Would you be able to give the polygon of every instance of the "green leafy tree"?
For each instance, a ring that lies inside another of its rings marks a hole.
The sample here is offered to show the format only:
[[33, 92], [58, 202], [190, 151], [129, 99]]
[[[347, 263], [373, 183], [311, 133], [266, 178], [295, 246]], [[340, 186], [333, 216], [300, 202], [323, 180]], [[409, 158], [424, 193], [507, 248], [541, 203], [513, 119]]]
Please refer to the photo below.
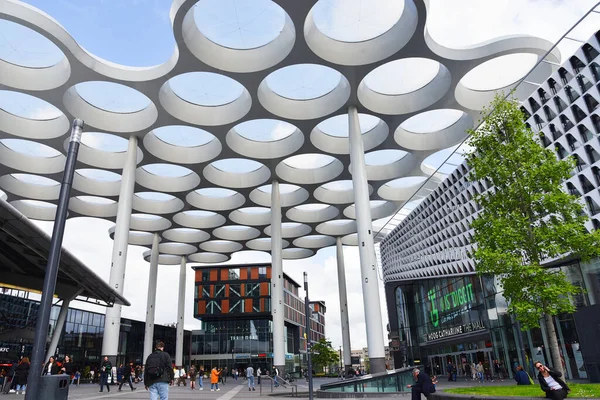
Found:
[[571, 284], [560, 269], [543, 267], [544, 262], [571, 254], [585, 261], [599, 254], [600, 231], [588, 232], [584, 226], [587, 219], [582, 204], [576, 197], [565, 192], [562, 186], [576, 165], [573, 159], [558, 160], [554, 152], [541, 146], [532, 131], [527, 127], [518, 102], [496, 95], [480, 129], [471, 132], [469, 143], [474, 149], [466, 158], [470, 169], [470, 181], [486, 181], [491, 188], [474, 199], [483, 208], [473, 222], [475, 250], [472, 255], [479, 274], [489, 274], [498, 276], [508, 303], [508, 311], [521, 322], [523, 329], [539, 327], [542, 317], [546, 326], [554, 369], [562, 370], [557, 338], [552, 316], [562, 313], [571, 313], [576, 310], [570, 298], [582, 290]]
[[337, 365], [339, 361], [339, 356], [337, 351], [332, 348], [331, 342], [323, 338], [316, 343], [312, 344], [311, 354], [312, 362], [313, 366], [317, 369], [323, 370], [325, 366], [333, 365]]

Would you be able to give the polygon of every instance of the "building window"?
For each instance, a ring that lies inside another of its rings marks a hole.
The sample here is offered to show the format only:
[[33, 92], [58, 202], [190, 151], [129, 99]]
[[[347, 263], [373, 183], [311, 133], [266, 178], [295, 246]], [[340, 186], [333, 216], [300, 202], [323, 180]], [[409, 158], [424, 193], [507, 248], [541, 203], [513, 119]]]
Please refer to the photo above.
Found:
[[247, 284], [246, 285], [246, 289], [245, 293], [246, 297], [253, 297], [258, 298], [260, 294], [260, 283], [249, 283]]
[[204, 282], [206, 282], [210, 281], [210, 270], [206, 269], [204, 269], [201, 271], [202, 275], [202, 279], [200, 279]]
[[221, 298], [225, 297], [225, 285], [223, 284], [216, 284], [218, 285], [214, 285], [214, 298]]
[[232, 299], [238, 298], [242, 297], [241, 292], [241, 284], [230, 284], [229, 287], [229, 297]]
[[240, 280], [240, 269], [238, 268], [233, 268], [229, 269], [229, 280]]
[[593, 47], [588, 43], [587, 43], [582, 46], [582, 48], [583, 52], [586, 58], [587, 62], [590, 62], [597, 57], [600, 53]]

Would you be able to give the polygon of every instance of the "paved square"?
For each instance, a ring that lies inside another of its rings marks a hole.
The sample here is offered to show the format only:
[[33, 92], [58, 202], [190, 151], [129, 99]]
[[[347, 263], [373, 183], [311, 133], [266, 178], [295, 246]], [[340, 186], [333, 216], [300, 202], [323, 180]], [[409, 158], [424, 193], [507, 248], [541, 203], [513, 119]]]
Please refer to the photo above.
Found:
[[[256, 385], [256, 391], [248, 391], [247, 382], [241, 379], [236, 382], [229, 379], [225, 385], [220, 385], [220, 391], [210, 392], [210, 384], [205, 384], [203, 391], [196, 390], [192, 391], [189, 386], [175, 386], [170, 388], [169, 399], [182, 400], [200, 399], [205, 400], [249, 400], [262, 398], [272, 400], [290, 399], [285, 395], [292, 393], [290, 388], [277, 388], [271, 393], [270, 384], [266, 380], [261, 396], [260, 386]], [[133, 392], [124, 386], [122, 392], [118, 392], [116, 386], [111, 386], [111, 393], [99, 393], [99, 385], [84, 384], [79, 387], [72, 387], [69, 393], [69, 400], [102, 400], [109, 399], [130, 400], [149, 399], [149, 394], [141, 384], [136, 385], [137, 390]], [[460, 380], [456, 382], [448, 382], [441, 376], [440, 383], [436, 386], [440, 389], [452, 387], [467, 387], [481, 384], [468, 380]], [[308, 393], [308, 384], [303, 380], [295, 382], [298, 386], [298, 392]], [[315, 380], [315, 389], [322, 384], [337, 381], [337, 379], [327, 378], [319, 378]], [[515, 385], [514, 380], [506, 380], [502, 382], [484, 383], [484, 385]], [[385, 398], [370, 398], [374, 400]], [[406, 392], [407, 397], [411, 392]]]

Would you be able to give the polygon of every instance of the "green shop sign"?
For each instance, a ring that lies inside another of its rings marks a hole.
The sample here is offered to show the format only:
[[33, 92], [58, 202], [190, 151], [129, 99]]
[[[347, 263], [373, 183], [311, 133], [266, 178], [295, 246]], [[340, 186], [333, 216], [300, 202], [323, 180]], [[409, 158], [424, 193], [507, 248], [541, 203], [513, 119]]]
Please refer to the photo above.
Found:
[[431, 322], [435, 328], [439, 325], [440, 313], [445, 313], [453, 310], [468, 304], [469, 306], [474, 300], [473, 285], [470, 283], [447, 294], [442, 295], [435, 289], [430, 290], [427, 297], [430, 304], [430, 316]]

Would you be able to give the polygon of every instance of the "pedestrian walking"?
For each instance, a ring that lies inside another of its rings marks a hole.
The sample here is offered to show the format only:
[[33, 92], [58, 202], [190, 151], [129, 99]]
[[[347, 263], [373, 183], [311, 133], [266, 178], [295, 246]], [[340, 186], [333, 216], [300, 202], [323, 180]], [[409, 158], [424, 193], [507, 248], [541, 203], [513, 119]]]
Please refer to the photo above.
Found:
[[29, 357], [24, 357], [20, 362], [16, 368], [15, 374], [16, 382], [16, 394], [25, 394], [30, 367]]
[[246, 368], [246, 373], [248, 384], [248, 390], [251, 391], [255, 391], [254, 378], [254, 369], [252, 366], [248, 366], [247, 370]]
[[222, 384], [224, 387], [225, 382], [224, 381], [224, 370], [221, 368], [219, 368], [218, 371], [218, 382]]
[[476, 369], [478, 378], [481, 384], [482, 383], [484, 382], [484, 367], [482, 362], [481, 361], [477, 364]]
[[191, 390], [194, 390], [195, 388], [195, 384], [197, 376], [197, 371], [194, 365], [191, 365], [188, 370], [188, 374], [190, 379], [190, 386]]
[[150, 395], [150, 400], [168, 400], [169, 386], [173, 384], [174, 380], [173, 370], [171, 366], [171, 358], [169, 354], [164, 351], [164, 343], [161, 341], [156, 344], [155, 351], [149, 355], [146, 361], [143, 380], [144, 380], [145, 389], [149, 391]]
[[203, 382], [204, 372], [204, 368], [201, 364], [199, 371], [199, 390], [202, 391], [203, 389]]
[[118, 391], [122, 391], [122, 386], [126, 383], [128, 383], [132, 392], [138, 389], [133, 386], [133, 374], [135, 374], [135, 372], [133, 362], [128, 363], [130, 364], [124, 366], [122, 369], [122, 377], [120, 385], [118, 389]]
[[112, 374], [112, 365], [107, 356], [105, 356], [100, 369], [100, 391], [98, 392], [103, 392], [103, 389], [105, 385], [107, 387], [107, 391], [110, 392], [110, 388], [108, 382], [108, 378], [109, 374]]
[[216, 366], [212, 368], [211, 373], [210, 379], [211, 385], [211, 391], [218, 391], [220, 390], [218, 386], [219, 380], [219, 371], [218, 371]]

